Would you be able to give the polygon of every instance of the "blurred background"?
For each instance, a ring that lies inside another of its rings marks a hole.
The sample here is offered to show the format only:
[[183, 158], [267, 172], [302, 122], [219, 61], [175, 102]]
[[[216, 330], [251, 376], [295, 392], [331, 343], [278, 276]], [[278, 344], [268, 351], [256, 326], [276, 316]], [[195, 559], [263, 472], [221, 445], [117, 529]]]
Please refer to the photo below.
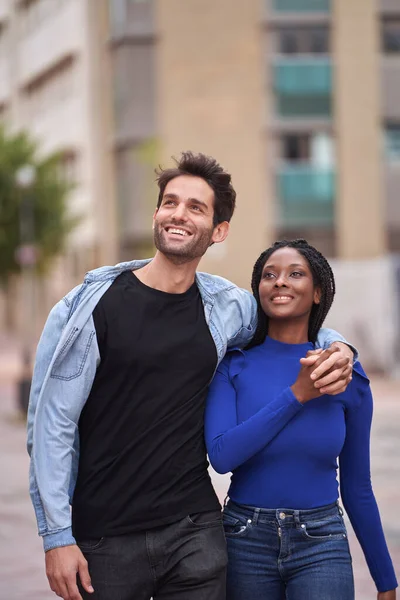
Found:
[[[400, 444], [399, 439], [400, 335], [400, 0], [0, 0], [0, 480], [0, 600], [51, 599], [43, 573], [43, 556], [27, 494], [27, 463], [23, 420], [34, 348], [49, 310], [89, 269], [127, 259], [151, 256], [153, 252], [151, 221], [157, 198], [153, 167], [171, 165], [171, 158], [188, 149], [213, 155], [232, 174], [239, 201], [227, 242], [209, 249], [200, 269], [223, 275], [248, 289], [252, 267], [259, 253], [279, 237], [304, 237], [330, 258], [337, 280], [337, 297], [326, 324], [337, 329], [359, 349], [362, 362], [372, 377], [375, 394], [375, 418], [372, 444], [373, 478], [393, 559], [400, 576]], [[370, 600], [376, 596], [356, 543], [353, 538], [358, 600]], [[226, 493], [227, 478], [214, 478], [221, 497]]]

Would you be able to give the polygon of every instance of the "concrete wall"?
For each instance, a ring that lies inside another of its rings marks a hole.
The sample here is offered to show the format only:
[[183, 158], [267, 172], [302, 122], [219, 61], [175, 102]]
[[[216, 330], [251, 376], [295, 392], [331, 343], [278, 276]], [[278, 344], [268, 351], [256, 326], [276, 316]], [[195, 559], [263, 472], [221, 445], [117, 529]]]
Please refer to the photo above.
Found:
[[400, 259], [387, 257], [366, 261], [330, 261], [335, 275], [337, 287], [337, 292], [332, 308], [324, 325], [336, 329], [357, 347], [360, 353], [361, 362], [366, 369], [382, 371], [387, 374], [396, 374], [400, 364], [399, 347], [400, 328], [399, 324], [400, 294], [400, 280], [396, 270], [400, 264]]
[[333, 4], [333, 43], [335, 67], [334, 74], [334, 108], [338, 165], [336, 215], [338, 254], [343, 259], [371, 258], [384, 255], [386, 251], [385, 229], [383, 205], [383, 179], [381, 155], [381, 146], [379, 52], [379, 30], [376, 15], [376, 0], [336, 0]]
[[157, 5], [157, 51], [158, 111], [160, 138], [163, 142], [163, 162], [169, 162], [171, 156], [188, 149], [212, 155], [233, 175], [233, 183], [238, 194], [237, 209], [227, 241], [210, 249], [200, 265], [201, 269], [224, 275], [243, 286], [248, 286], [253, 263], [266, 244], [272, 219], [267, 202], [271, 195], [268, 190], [264, 155], [265, 149], [261, 125], [265, 99], [260, 21], [262, 16], [262, 3], [258, 0], [221, 0], [217, 2], [210, 0], [158, 0]]

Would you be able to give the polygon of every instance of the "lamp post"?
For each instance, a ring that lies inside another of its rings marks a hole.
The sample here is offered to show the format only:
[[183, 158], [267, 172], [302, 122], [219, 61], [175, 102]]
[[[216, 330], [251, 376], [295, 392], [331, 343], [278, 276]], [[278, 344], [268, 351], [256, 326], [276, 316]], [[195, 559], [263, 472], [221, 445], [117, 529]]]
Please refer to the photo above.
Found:
[[20, 235], [20, 244], [16, 253], [16, 259], [21, 268], [23, 300], [23, 334], [22, 359], [22, 368], [18, 385], [18, 408], [26, 416], [28, 406], [32, 375], [32, 347], [35, 329], [35, 268], [37, 260], [37, 250], [34, 243], [35, 237], [34, 208], [32, 196], [32, 188], [36, 180], [36, 169], [33, 165], [27, 164], [20, 167], [15, 174], [15, 182], [21, 194], [19, 219]]

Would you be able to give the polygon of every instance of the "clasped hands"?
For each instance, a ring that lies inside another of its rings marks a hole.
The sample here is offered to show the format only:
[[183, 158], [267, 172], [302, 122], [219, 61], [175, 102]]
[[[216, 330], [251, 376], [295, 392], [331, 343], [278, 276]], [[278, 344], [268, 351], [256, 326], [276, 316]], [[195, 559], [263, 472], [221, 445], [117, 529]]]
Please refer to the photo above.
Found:
[[325, 350], [309, 350], [305, 358], [299, 359], [302, 365], [297, 379], [291, 388], [298, 401], [302, 403], [306, 402], [323, 394], [336, 395], [345, 391], [352, 378], [353, 360], [353, 354], [350, 348], [345, 344], [340, 342], [336, 342]]

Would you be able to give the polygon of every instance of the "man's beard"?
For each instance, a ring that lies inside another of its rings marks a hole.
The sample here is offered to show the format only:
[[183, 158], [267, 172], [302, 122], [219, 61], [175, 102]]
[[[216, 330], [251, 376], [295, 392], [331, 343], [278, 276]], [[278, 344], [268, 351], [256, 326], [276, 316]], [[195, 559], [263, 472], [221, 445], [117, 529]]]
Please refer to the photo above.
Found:
[[[175, 264], [183, 264], [202, 257], [205, 253], [212, 242], [213, 229], [209, 230], [205, 230], [197, 237], [193, 234], [186, 243], [173, 245], [166, 240], [166, 232], [162, 225], [156, 223], [154, 229], [154, 243], [158, 251], [165, 256]], [[179, 225], [175, 225], [175, 227], [179, 227]]]

